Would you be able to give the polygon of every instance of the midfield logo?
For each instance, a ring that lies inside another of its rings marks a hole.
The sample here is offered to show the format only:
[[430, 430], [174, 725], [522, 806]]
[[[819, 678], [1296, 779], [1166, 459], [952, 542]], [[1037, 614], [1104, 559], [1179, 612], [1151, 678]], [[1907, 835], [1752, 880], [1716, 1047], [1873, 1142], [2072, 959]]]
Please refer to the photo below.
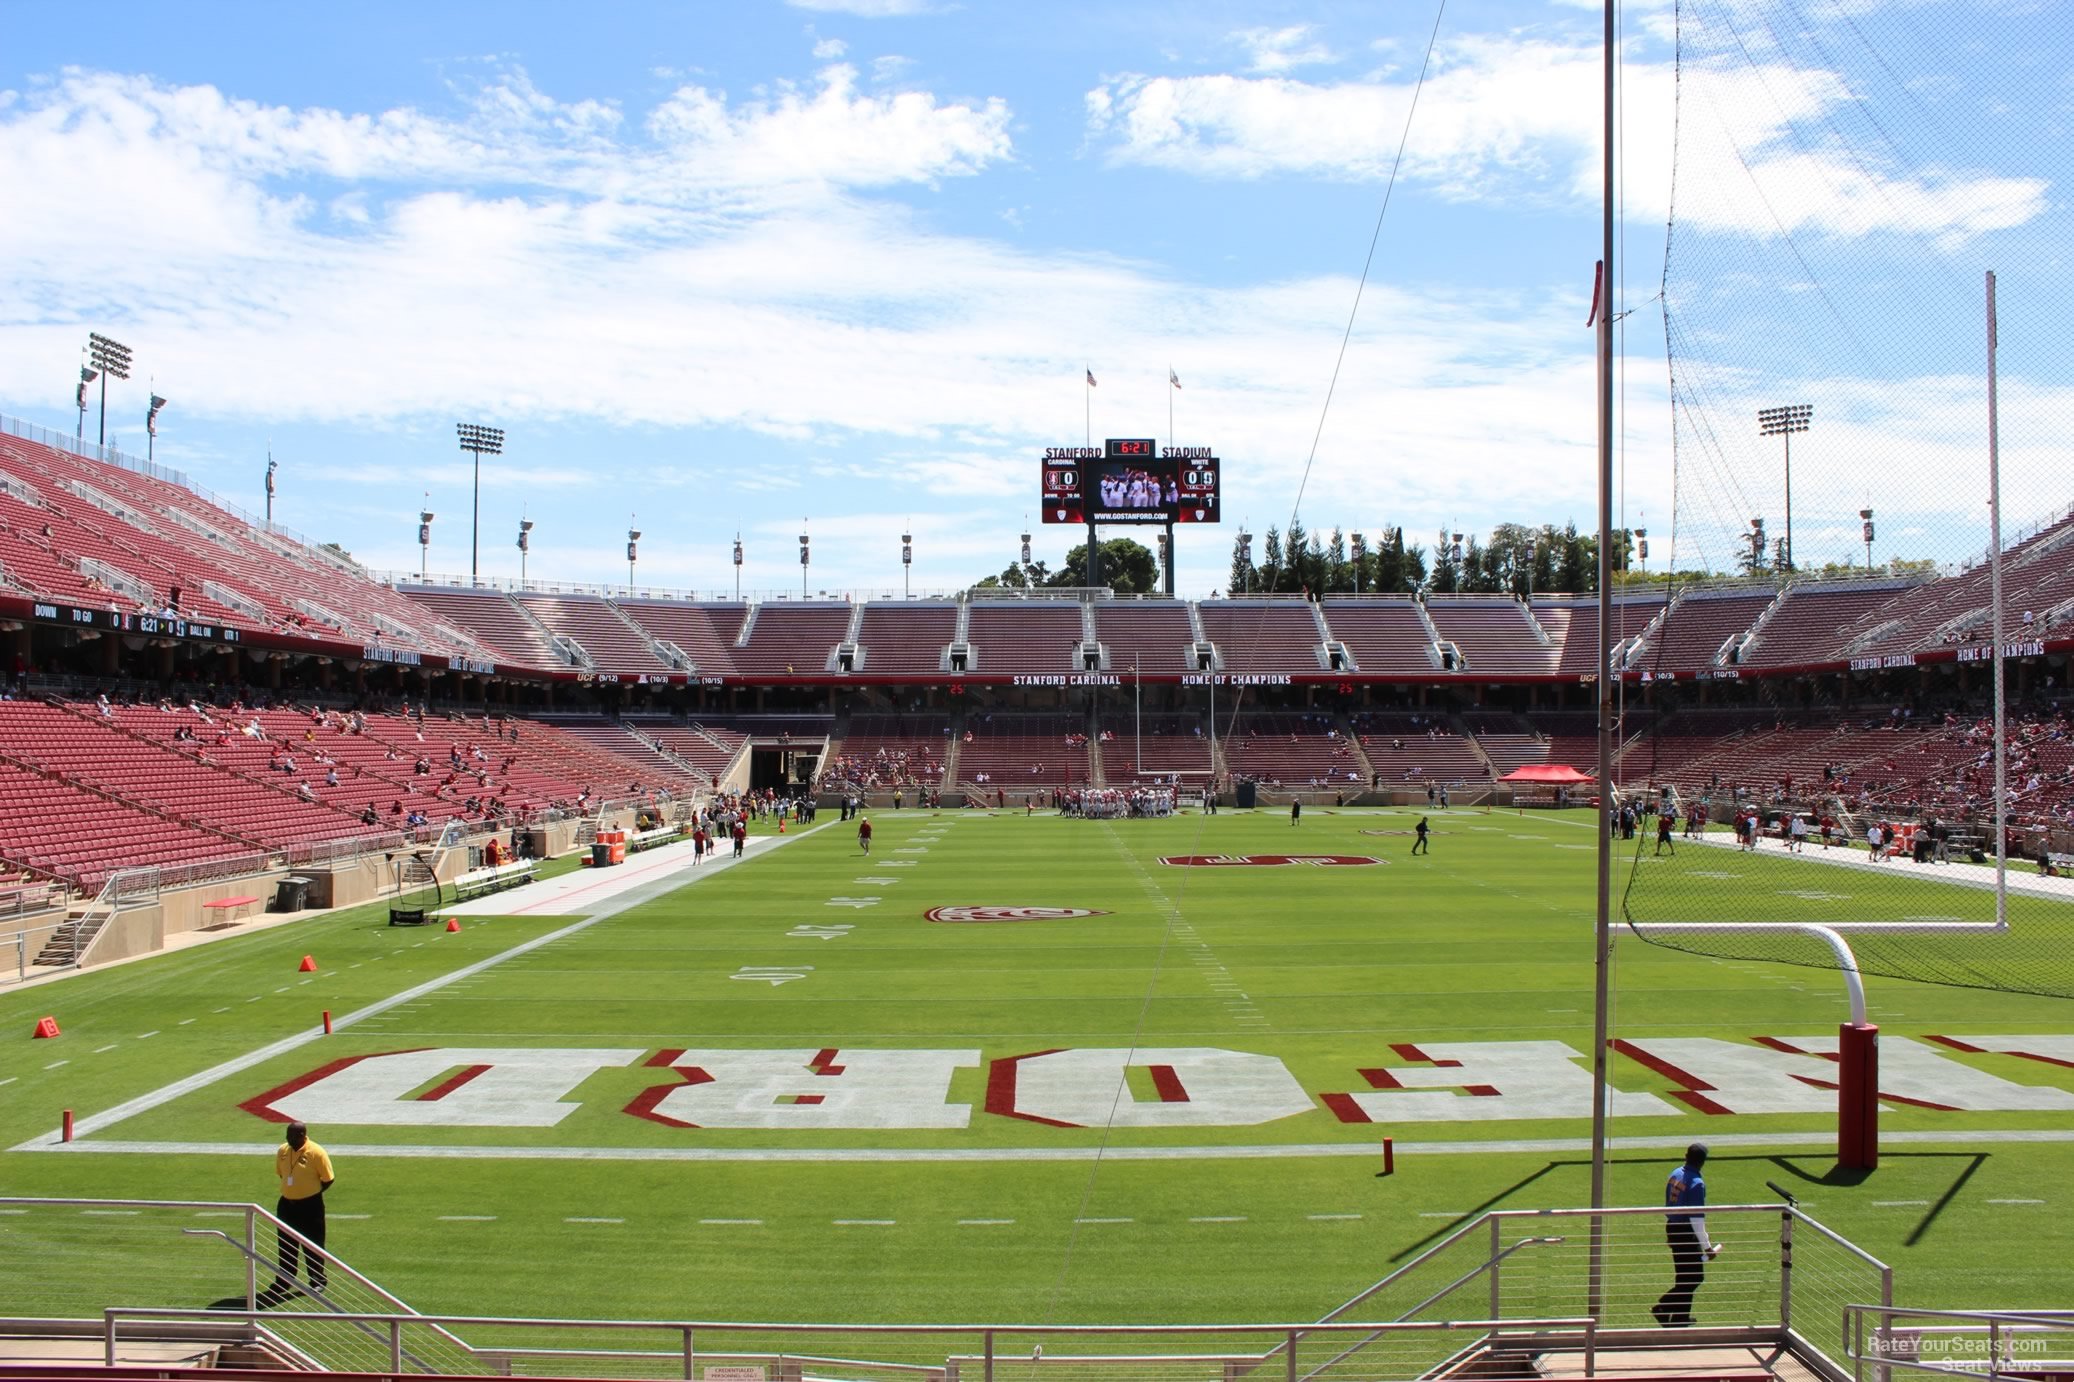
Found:
[[1110, 915], [1107, 911], [1091, 909], [1031, 906], [987, 906], [968, 905], [932, 908], [923, 914], [927, 921], [956, 923], [977, 922], [984, 923], [1071, 919]]

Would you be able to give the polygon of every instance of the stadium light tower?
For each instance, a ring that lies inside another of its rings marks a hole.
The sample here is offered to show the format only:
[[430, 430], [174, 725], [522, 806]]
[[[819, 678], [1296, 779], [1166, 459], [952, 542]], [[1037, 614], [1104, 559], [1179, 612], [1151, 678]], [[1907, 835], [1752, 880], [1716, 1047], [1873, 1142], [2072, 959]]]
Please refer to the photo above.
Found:
[[1020, 564], [1022, 572], [1024, 588], [1028, 588], [1032, 583], [1032, 534], [1024, 530], [1020, 535]]
[[735, 571], [735, 595], [738, 603], [741, 598], [741, 571], [744, 561], [744, 552], [739, 530], [734, 539], [732, 554], [732, 560]]
[[630, 527], [627, 534], [627, 556], [629, 571], [628, 594], [633, 595], [635, 583], [635, 568], [637, 556], [637, 544], [642, 535], [638, 528], [631, 526], [632, 520], [635, 516], [630, 514]]
[[502, 455], [504, 434], [502, 430], [477, 424], [459, 423], [456, 428], [460, 449], [471, 453], [474, 459], [474, 492], [471, 529], [471, 585], [479, 584], [479, 528], [480, 460], [482, 454]]
[[86, 350], [82, 348], [79, 380], [76, 392], [76, 405], [78, 412], [76, 439], [83, 442], [84, 417], [88, 407], [87, 398], [87, 386], [99, 377], [99, 372], [89, 364]]
[[1751, 550], [1751, 572], [1754, 576], [1762, 570], [1766, 545], [1766, 530], [1764, 517], [1759, 516], [1751, 518], [1751, 530], [1747, 537]]
[[1526, 603], [1531, 607], [1536, 562], [1538, 550], [1537, 544], [1533, 540], [1529, 540], [1524, 547], [1525, 597]]
[[[419, 516], [420, 524], [418, 532], [418, 540], [421, 547], [421, 583], [426, 579], [428, 564], [431, 527], [435, 514], [427, 507], [421, 509]], [[426, 497], [429, 502], [429, 492]]]
[[1648, 531], [1646, 527], [1637, 527], [1634, 531], [1636, 556], [1640, 563], [1643, 571], [1646, 576], [1646, 565], [1649, 557], [1648, 540]]
[[530, 549], [530, 533], [536, 524], [528, 518], [522, 517], [517, 537], [516, 545], [521, 557], [521, 589], [525, 587], [527, 559]]
[[1356, 531], [1351, 534], [1351, 549], [1353, 560], [1355, 593], [1360, 594], [1362, 590], [1363, 567], [1367, 554], [1366, 539], [1363, 533]]
[[1867, 570], [1869, 576], [1872, 571], [1872, 544], [1875, 536], [1874, 511], [1868, 507], [1859, 511], [1862, 523], [1862, 536], [1866, 551]]
[[147, 461], [155, 460], [155, 443], [157, 418], [169, 400], [154, 392], [149, 395], [149, 404], [147, 414]]
[[1252, 544], [1253, 536], [1242, 523], [1237, 539], [1238, 548], [1242, 565], [1244, 569], [1243, 574], [1246, 593], [1251, 593], [1253, 581]]
[[1789, 572], [1794, 569], [1792, 534], [1791, 473], [1791, 434], [1810, 430], [1812, 405], [1800, 404], [1759, 409], [1760, 434], [1764, 436], [1780, 435], [1784, 443], [1785, 513], [1785, 533], [1783, 541], [1783, 568]]
[[130, 348], [98, 333], [90, 333], [88, 350], [91, 364], [99, 373], [100, 391], [98, 444], [105, 446], [105, 419], [107, 382], [110, 375], [126, 381], [129, 377], [132, 354]]
[[271, 527], [273, 521], [272, 512], [276, 488], [275, 475], [278, 468], [276, 461], [269, 454], [264, 480], [265, 504], [265, 516], [267, 525]]
[[910, 577], [913, 556], [912, 545], [913, 539], [910, 531], [904, 531], [902, 535], [901, 559], [903, 566], [903, 590], [904, 598], [911, 598]]
[[[810, 563], [809, 535], [803, 531], [798, 538], [800, 550], [799, 560], [802, 570], [802, 598], [806, 598], [808, 594], [808, 570]], [[808, 521], [803, 516], [803, 525]]]

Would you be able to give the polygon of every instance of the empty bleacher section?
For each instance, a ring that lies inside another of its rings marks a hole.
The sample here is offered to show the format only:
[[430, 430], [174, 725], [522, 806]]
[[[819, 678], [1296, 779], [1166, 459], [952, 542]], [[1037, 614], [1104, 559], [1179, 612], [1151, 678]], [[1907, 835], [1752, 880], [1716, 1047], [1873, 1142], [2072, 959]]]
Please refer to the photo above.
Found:
[[245, 859], [253, 846], [169, 818], [66, 781], [52, 769], [38, 770], [7, 754], [0, 754], [0, 836], [10, 862], [46, 872], [92, 895], [113, 871], [142, 864], [170, 865]]
[[1080, 670], [1074, 662], [1074, 651], [1084, 640], [1083, 608], [1076, 602], [1041, 601], [993, 603], [974, 600], [969, 607], [967, 639], [973, 656], [968, 670], [988, 676], [1040, 674], [1058, 675]]
[[553, 634], [572, 640], [584, 653], [595, 670], [620, 674], [657, 674], [681, 669], [657, 656], [649, 638], [627, 620], [610, 601], [591, 596], [526, 593], [513, 597], [524, 611]]
[[[1552, 619], [1567, 624], [1557, 671], [1566, 675], [1589, 675], [1598, 671], [1597, 642], [1597, 603], [1591, 596], [1565, 600], [1536, 601], [1535, 614], [1554, 635]], [[1629, 640], [1641, 637], [1666, 606], [1665, 596], [1660, 592], [1636, 596], [1617, 594], [1612, 609], [1612, 627], [1609, 648], [1618, 648]]]
[[711, 787], [716, 774], [687, 754], [680, 753], [664, 736], [678, 728], [672, 721], [611, 720], [595, 717], [551, 721], [553, 727], [568, 736], [605, 750], [640, 766], [647, 775], [679, 792]]
[[1777, 591], [1767, 584], [1757, 588], [1695, 589], [1681, 593], [1653, 635], [1629, 664], [1646, 668], [1669, 670], [1702, 669], [1735, 663], [1740, 641], [1777, 598]]
[[1860, 579], [1836, 582], [1795, 582], [1788, 587], [1777, 609], [1766, 619], [1743, 651], [1740, 661], [1744, 667], [1775, 667], [1841, 659], [1846, 639], [1844, 630], [1868, 612], [1890, 601], [1900, 592], [1921, 585], [1921, 581]]
[[1548, 763], [1548, 741], [1518, 716], [1507, 712], [1478, 711], [1465, 713], [1461, 718], [1490, 762], [1493, 778], [1500, 778], [1521, 766]]
[[945, 652], [956, 631], [958, 609], [954, 604], [873, 602], [864, 606], [858, 637], [862, 656], [855, 670], [868, 676], [915, 675], [933, 678], [946, 669]]
[[1332, 636], [1346, 646], [1358, 671], [1371, 675], [1406, 675], [1424, 677], [1439, 675], [1438, 663], [1432, 652], [1433, 639], [1410, 597], [1368, 598], [1329, 597], [1322, 608]]
[[1201, 625], [1207, 638], [1217, 646], [1221, 670], [1236, 675], [1314, 673], [1326, 665], [1320, 653], [1324, 640], [1312, 604], [1307, 600], [1233, 601], [1203, 602], [1199, 607]]
[[642, 721], [637, 724], [638, 732], [687, 764], [710, 781], [717, 782], [725, 776], [747, 741], [747, 736], [737, 731], [700, 722], [682, 725], [671, 722]]
[[849, 603], [791, 603], [766, 601], [750, 611], [748, 640], [734, 649], [733, 658], [738, 674], [759, 677], [822, 676], [832, 670], [835, 648], [845, 639], [854, 609]]
[[656, 600], [620, 600], [614, 602], [652, 638], [672, 643], [692, 660], [692, 671], [701, 676], [727, 675], [734, 671], [733, 650], [746, 616], [747, 606], [739, 603], [696, 603]]
[[1489, 772], [1473, 746], [1453, 729], [1445, 717], [1434, 713], [1401, 713], [1366, 712], [1350, 717], [1352, 727], [1375, 772], [1380, 787], [1477, 785], [1489, 781]]
[[404, 595], [444, 622], [467, 631], [496, 652], [496, 660], [525, 667], [558, 668], [568, 663], [555, 649], [545, 629], [530, 620], [508, 596], [493, 590], [460, 590], [426, 587], [405, 587]]
[[1335, 789], [1353, 793], [1367, 786], [1352, 740], [1340, 732], [1331, 715], [1313, 713], [1240, 712], [1220, 737], [1219, 748], [1232, 779], [1251, 779], [1271, 787]]
[[1103, 717], [1099, 742], [1106, 785], [1125, 786], [1138, 782], [1178, 776], [1184, 786], [1201, 786], [1211, 775], [1211, 751], [1202, 716], [1157, 714], [1138, 716], [1119, 715]]
[[861, 714], [852, 716], [838, 755], [822, 767], [822, 790], [860, 793], [889, 792], [896, 788], [942, 789], [950, 742], [951, 718], [946, 714], [918, 713], [902, 715]]
[[1555, 671], [1560, 652], [1558, 645], [1541, 643], [1520, 602], [1501, 596], [1432, 596], [1426, 602], [1427, 613], [1443, 638], [1453, 643], [1463, 656], [1465, 671], [1475, 676], [1496, 677], [1551, 674]]
[[0, 564], [10, 585], [57, 600], [157, 615], [177, 600], [179, 618], [239, 629], [482, 658], [486, 651], [460, 631], [440, 629], [402, 597], [344, 558], [274, 530], [264, 530], [171, 480], [82, 457], [17, 435], [0, 435]]
[[998, 789], [1010, 795], [1025, 791], [1086, 784], [1090, 781], [1089, 749], [1080, 716], [994, 712], [969, 716], [959, 750], [958, 785], [990, 796]]
[[1199, 670], [1190, 652], [1196, 640], [1187, 605], [1176, 600], [1098, 602], [1094, 606], [1095, 634], [1107, 657], [1107, 670], [1113, 673], [1139, 672], [1165, 674], [1194, 672]]

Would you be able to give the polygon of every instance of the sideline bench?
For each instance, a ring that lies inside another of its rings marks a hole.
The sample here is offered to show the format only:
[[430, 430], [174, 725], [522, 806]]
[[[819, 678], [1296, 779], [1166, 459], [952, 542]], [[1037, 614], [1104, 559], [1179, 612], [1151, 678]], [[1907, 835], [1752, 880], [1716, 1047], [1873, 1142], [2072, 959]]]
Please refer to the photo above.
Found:
[[523, 860], [497, 866], [477, 869], [457, 876], [453, 881], [457, 900], [464, 901], [483, 896], [532, 881], [536, 873], [536, 860]]
[[256, 896], [238, 896], [215, 900], [202, 904], [202, 911], [213, 913], [212, 923], [234, 921], [251, 914], [248, 909], [255, 908], [262, 900]]
[[669, 843], [685, 838], [687, 832], [682, 825], [669, 825], [647, 831], [630, 834], [626, 841], [628, 852], [632, 853]]
[[2063, 877], [2074, 873], [2074, 853], [2068, 853], [2053, 851], [2047, 851], [2046, 857], [2053, 871]]

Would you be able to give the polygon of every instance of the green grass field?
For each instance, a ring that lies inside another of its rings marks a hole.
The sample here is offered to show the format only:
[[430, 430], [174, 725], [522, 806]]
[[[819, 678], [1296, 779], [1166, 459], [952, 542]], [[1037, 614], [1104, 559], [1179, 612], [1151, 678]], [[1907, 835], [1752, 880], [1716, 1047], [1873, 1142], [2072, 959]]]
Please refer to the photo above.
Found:
[[[1588, 1098], [1558, 1116], [1470, 1118], [1538, 1091], [1508, 1078], [1499, 1096], [1451, 1090], [1459, 1120], [1398, 1120], [1364, 1071], [1425, 1068], [1395, 1046], [1561, 1041], [1585, 1075], [1591, 1040], [1591, 829], [1584, 813], [1439, 815], [1432, 857], [1409, 858], [1411, 812], [1318, 812], [1110, 822], [973, 813], [880, 813], [869, 860], [849, 827], [828, 822], [745, 862], [508, 959], [578, 918], [471, 918], [460, 933], [391, 930], [374, 907], [258, 932], [0, 997], [0, 1147], [48, 1133], [68, 1106], [84, 1119], [312, 1029], [328, 1008], [341, 1027], [83, 1136], [109, 1154], [0, 1151], [3, 1193], [255, 1200], [271, 1208], [277, 1126], [239, 1105], [347, 1058], [413, 1050], [610, 1049], [620, 1056], [547, 1096], [574, 1105], [554, 1126], [404, 1126], [307, 1115], [340, 1169], [332, 1243], [341, 1256], [421, 1310], [646, 1318], [1164, 1321], [1314, 1319], [1456, 1221], [1486, 1208], [1584, 1204]], [[1797, 1189], [1812, 1214], [1897, 1266], [1900, 1299], [1915, 1305], [2038, 1305], [2072, 1299], [2074, 1111], [1884, 1108], [1883, 1132], [1934, 1138], [1892, 1143], [1870, 1178], [1831, 1176], [1833, 1112], [1706, 1114], [1668, 1101], [1674, 1081], [1625, 1055], [1611, 1069], [1620, 1091], [1667, 1100], [1660, 1113], [1615, 1119], [1611, 1200], [1650, 1205], [1684, 1140], [1711, 1138], [1714, 1203], [1768, 1202], [1767, 1178]], [[1615, 1033], [1629, 1041], [1832, 1037], [1845, 1012], [1839, 977], [1820, 970], [1701, 958], [1622, 939], [1616, 957]], [[1891, 1052], [1898, 1036], [2074, 1033], [2074, 1009], [2059, 1001], [1873, 980], [1870, 998]], [[628, 1110], [720, 1109], [739, 1074], [712, 1054], [792, 1051], [781, 1086], [740, 1104], [781, 1118], [903, 1123], [969, 1105], [963, 1126], [728, 1127], [695, 1115], [669, 1124]], [[1728, 872], [1743, 899], [1859, 887], [1858, 876], [1802, 861], [1690, 848], [1668, 867]], [[1069, 1058], [995, 1064], [1043, 1051], [1250, 1052], [1224, 1105], [1205, 1097], [1222, 1076], [1183, 1057], [1094, 1057], [1072, 1078], [1039, 1076]], [[478, 1061], [435, 1054], [391, 1098], [416, 1108], [465, 1106], [499, 1078], [454, 1082]], [[878, 1050], [975, 1052], [889, 1096], [877, 1085], [844, 1104]], [[2074, 1091], [2074, 1067], [1944, 1049], [1947, 1061], [2020, 1085]], [[1372, 855], [1375, 866], [1168, 867], [1162, 855]], [[956, 905], [1085, 908], [1100, 916], [1009, 922], [930, 922], [925, 910]], [[501, 961], [369, 1017], [366, 1008], [483, 961]], [[1233, 1124], [1214, 1110], [1277, 1107], [1294, 1089], [1301, 1105], [1267, 1121]], [[1345, 1122], [1326, 1095], [1368, 1096], [1374, 1122]], [[674, 1051], [707, 1052], [713, 1078], [663, 1068]], [[1113, 1101], [1127, 1125], [1204, 1112], [1200, 1125], [1099, 1127]], [[1954, 889], [1882, 878], [1944, 912]], [[1376, 1177], [1382, 1136], [1397, 1139], [1398, 1173]], [[45, 1012], [64, 1027], [58, 1040], [29, 1039]], [[33, 1265], [1, 1253], [0, 1283]]]

